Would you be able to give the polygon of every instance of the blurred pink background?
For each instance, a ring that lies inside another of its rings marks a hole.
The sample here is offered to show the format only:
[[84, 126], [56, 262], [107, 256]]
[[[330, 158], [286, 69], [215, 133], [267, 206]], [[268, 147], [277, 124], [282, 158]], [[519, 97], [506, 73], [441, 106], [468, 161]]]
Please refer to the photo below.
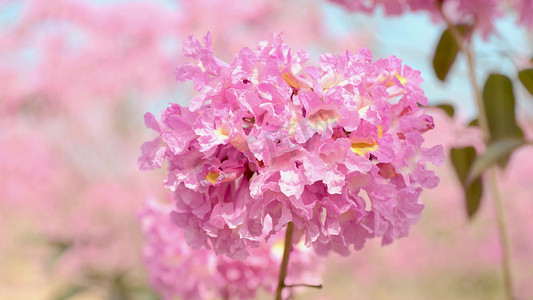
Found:
[[[296, 48], [304, 48], [314, 55], [327, 51], [337, 53], [375, 45], [379, 33], [363, 30], [332, 34], [332, 16], [324, 10], [330, 3], [300, 0], [282, 1], [255, 0], [236, 4], [232, 0], [168, 1], [105, 1], [43, 0], [14, 1], [2, 0], [0, 7], [0, 191], [0, 299], [50, 299], [69, 286], [83, 285], [91, 288], [71, 299], [102, 299], [119, 284], [131, 290], [132, 299], [150, 299], [141, 254], [142, 240], [140, 223], [136, 217], [142, 203], [149, 197], [165, 199], [170, 193], [162, 188], [162, 173], [141, 173], [136, 164], [142, 142], [151, 138], [151, 132], [144, 128], [142, 115], [147, 111], [158, 113], [169, 101], [187, 105], [191, 87], [174, 82], [173, 70], [182, 63], [180, 42], [191, 34], [200, 36], [211, 30], [216, 55], [227, 60], [240, 48], [254, 45], [274, 33], [283, 31], [286, 42]], [[500, 264], [501, 253], [492, 203], [487, 197], [474, 221], [467, 221], [460, 186], [448, 162], [437, 171], [442, 180], [439, 187], [422, 195], [426, 206], [422, 219], [408, 237], [383, 248], [376, 241], [347, 258], [335, 256], [329, 257], [323, 290], [306, 290], [296, 299], [502, 299], [503, 286]], [[533, 299], [533, 233], [533, 204], [530, 184], [533, 180], [533, 147], [523, 148], [514, 155], [506, 171], [500, 175], [511, 239], [516, 290], [521, 299]], [[431, 110], [436, 126], [426, 142], [430, 145], [441, 143], [447, 148], [474, 144], [482, 148], [478, 132], [465, 126], [467, 112], [452, 120], [439, 110]], [[524, 110], [521, 120], [530, 141], [533, 136], [533, 118]], [[427, 92], [430, 102], [441, 97]], [[424, 78], [435, 76], [423, 73]]]

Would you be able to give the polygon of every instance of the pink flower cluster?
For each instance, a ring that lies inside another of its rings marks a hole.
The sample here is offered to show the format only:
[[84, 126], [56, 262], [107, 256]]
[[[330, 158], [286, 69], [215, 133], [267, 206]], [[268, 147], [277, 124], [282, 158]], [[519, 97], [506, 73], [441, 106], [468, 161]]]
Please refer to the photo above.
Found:
[[530, 28], [533, 26], [533, 0], [425, 0], [372, 0], [368, 1], [356, 0], [329, 0], [338, 4], [351, 11], [358, 11], [367, 13], [371, 13], [378, 7], [383, 7], [387, 15], [399, 15], [411, 11], [429, 11], [435, 19], [440, 19], [439, 4], [442, 4], [444, 12], [456, 23], [473, 23], [483, 34], [486, 38], [494, 29], [493, 24], [495, 19], [503, 15], [506, 6], [510, 1], [514, 5], [519, 15], [519, 23]]
[[[278, 270], [283, 254], [283, 236], [273, 237], [269, 243], [262, 243], [260, 248], [251, 249], [251, 256], [245, 261], [230, 259], [216, 254], [206, 249], [193, 250], [185, 243], [183, 230], [171, 222], [169, 215], [173, 206], [150, 199], [145, 204], [140, 214], [143, 229], [146, 239], [143, 251], [143, 257], [149, 273], [151, 283], [155, 290], [165, 299], [174, 299], [178, 297], [184, 299], [254, 299], [259, 288], [271, 293], [275, 291], [278, 279]], [[311, 250], [301, 243], [292, 248], [287, 279], [287, 284], [312, 283], [317, 281], [322, 268], [321, 261], [314, 256]], [[290, 294], [292, 289], [285, 289]]]
[[419, 72], [405, 66], [394, 56], [372, 62], [372, 57], [368, 49], [362, 48], [355, 54], [348, 51], [343, 55], [322, 54], [318, 66], [303, 67], [309, 56], [303, 51], [294, 51], [282, 42], [281, 36], [274, 36], [271, 42], [261, 42], [255, 51], [245, 47], [228, 64], [214, 57], [209, 33], [202, 42], [191, 36], [184, 44], [184, 53], [195, 62], [177, 68], [176, 77], [178, 81], [192, 80], [198, 95], [193, 98], [188, 108], [173, 104], [163, 113], [161, 123], [149, 112], [145, 116], [146, 125], [159, 133], [159, 137], [143, 144], [139, 164], [142, 169], [160, 168], [166, 158], [169, 172], [164, 185], [173, 192], [176, 205], [172, 218], [177, 225], [185, 229], [185, 238], [192, 247], [213, 247], [216, 253], [242, 259], [248, 256], [247, 246], [256, 247], [263, 240], [283, 229], [288, 222], [294, 222], [297, 233], [305, 238], [305, 245], [324, 255], [331, 250], [347, 255], [350, 248], [361, 249], [368, 238], [381, 237], [384, 245], [407, 235], [411, 224], [417, 223], [423, 206], [418, 198], [423, 189], [435, 187], [439, 181], [433, 171], [426, 169], [426, 163], [440, 164], [443, 160], [442, 147], [424, 148], [422, 134], [434, 127], [433, 121], [419, 106], [428, 103], [419, 85], [422, 81]]
[[349, 10], [354, 11], [358, 11], [367, 13], [371, 13], [378, 7], [383, 7], [387, 15], [399, 15], [404, 13], [410, 10], [414, 11], [421, 10], [427, 10], [432, 11], [436, 9], [437, 2], [433, 0], [372, 0], [368, 1], [356, 0], [329, 0], [332, 2], [337, 3], [342, 6]]
[[[192, 32], [204, 32], [209, 28], [216, 28], [218, 54], [231, 57], [244, 44], [285, 27], [289, 28], [287, 34], [299, 45], [316, 49], [346, 48], [360, 43], [362, 37], [371, 38], [364, 33], [327, 36], [327, 17], [318, 5], [309, 5], [309, 0], [252, 0], [236, 9], [223, 9], [235, 5], [235, 0], [158, 1], [26, 0], [12, 1], [0, 1], [0, 93], [0, 128], [0, 188], [3, 192], [0, 198], [0, 206], [9, 208], [0, 217], [0, 258], [0, 278], [11, 269], [6, 263], [21, 261], [40, 271], [44, 263], [63, 246], [69, 246], [53, 263], [46, 276], [58, 275], [64, 284], [93, 283], [95, 271], [105, 276], [106, 284], [100, 281], [90, 286], [100, 293], [103, 286], [112, 287], [115, 277], [125, 272], [125, 289], [137, 288], [145, 273], [138, 259], [142, 236], [133, 213], [148, 194], [152, 195], [162, 179], [157, 176], [143, 177], [130, 162], [139, 155], [130, 150], [144, 141], [150, 132], [138, 133], [143, 120], [134, 118], [163, 96], [175, 92], [173, 78], [167, 74], [184, 60], [174, 56], [181, 40]], [[31, 244], [31, 255], [26, 242], [15, 242], [28, 236], [37, 236], [39, 242]], [[0, 290], [6, 290], [5, 280], [0, 280]], [[44, 224], [39, 216], [48, 216]], [[32, 255], [37, 251], [43, 255]]]

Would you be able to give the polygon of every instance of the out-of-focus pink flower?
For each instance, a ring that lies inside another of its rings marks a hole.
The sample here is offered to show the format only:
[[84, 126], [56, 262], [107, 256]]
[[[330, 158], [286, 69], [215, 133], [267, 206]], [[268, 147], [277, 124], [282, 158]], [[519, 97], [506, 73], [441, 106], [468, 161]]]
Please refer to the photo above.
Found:
[[20, 2], [22, 8], [16, 21], [2, 29], [0, 41], [3, 45], [0, 72], [0, 77], [8, 80], [8, 88], [4, 88], [1, 93], [6, 105], [2, 109], [2, 113], [10, 113], [18, 111], [23, 105], [39, 104], [54, 111], [65, 110], [70, 114], [80, 115], [90, 109], [93, 102], [106, 102], [110, 109], [126, 97], [135, 94], [147, 97], [168, 89], [169, 83], [167, 74], [172, 71], [167, 67], [173, 63], [164, 41], [166, 37], [170, 36], [179, 23], [175, 13], [159, 5], [147, 2], [119, 3], [96, 5], [87, 1], [57, 0], [53, 1], [29, 0]]
[[331, 49], [341, 44], [357, 45], [360, 38], [356, 36], [331, 37], [326, 34], [325, 18], [318, 7], [302, 0], [284, 1], [255, 0], [236, 9], [224, 9], [234, 4], [232, 0], [173, 1], [166, 3], [156, 3], [148, 1], [97, 3], [90, 1], [56, 0], [25, 0], [18, 3], [21, 9], [17, 18], [0, 29], [0, 79], [3, 83], [0, 93], [4, 104], [0, 109], [0, 113], [7, 114], [17, 112], [29, 105], [46, 108], [45, 112], [66, 111], [82, 120], [95, 102], [106, 103], [109, 109], [114, 109], [125, 99], [138, 98], [152, 101], [172, 91], [173, 86], [170, 74], [177, 63], [175, 52], [181, 38], [193, 32], [204, 32], [210, 29], [222, 37], [216, 46], [220, 54], [228, 56], [259, 36], [267, 38], [270, 32], [284, 30], [297, 44], [322, 48], [326, 45]]
[[[368, 1], [358, 0], [329, 0], [342, 6], [348, 10], [369, 13], [373, 12], [378, 7], [383, 7], [387, 15], [399, 15], [411, 11], [426, 11], [430, 13], [435, 20], [441, 19], [439, 10], [438, 3], [442, 3], [442, 8], [449, 18], [453, 20], [456, 24], [466, 23], [467, 24], [474, 24], [475, 28], [479, 29], [485, 38], [494, 31], [494, 22], [497, 18], [502, 16], [505, 10], [504, 6], [510, 1], [506, 0], [448, 0], [444, 1], [440, 0], [372, 0]], [[519, 22], [530, 29], [533, 25], [533, 2], [530, 0], [513, 0], [520, 17]]]
[[[41, 208], [46, 205], [35, 200], [37, 199], [51, 198], [55, 196], [56, 189], [65, 187], [60, 178], [66, 174], [65, 169], [61, 167], [60, 163], [54, 155], [52, 150], [45, 137], [34, 131], [32, 127], [22, 122], [7, 118], [0, 121], [6, 130], [2, 130], [0, 134], [0, 160], [3, 161], [0, 174], [0, 188], [3, 194], [0, 198], [0, 202], [2, 206], [9, 207], [14, 211], [21, 212], [28, 206], [32, 207], [32, 211], [37, 211], [42, 212]], [[29, 188], [21, 188], [26, 185]]]
[[[269, 292], [274, 292], [277, 285], [279, 268], [283, 254], [283, 236], [278, 235], [271, 238], [268, 243], [261, 243], [260, 247], [251, 250], [251, 255], [244, 261], [231, 259], [206, 249], [191, 249], [185, 241], [184, 231], [171, 222], [170, 215], [172, 208], [171, 204], [149, 199], [139, 214], [146, 240], [143, 251], [144, 260], [149, 273], [151, 284], [165, 299], [174, 299], [178, 297], [185, 299], [254, 299], [259, 288]], [[322, 261], [313, 255], [312, 251], [306, 247], [301, 242], [292, 247], [288, 270], [287, 284], [305, 283], [310, 284], [317, 282], [322, 268]], [[287, 288], [287, 298], [292, 290]]]
[[332, 2], [337, 3], [352, 11], [359, 11], [369, 13], [373, 12], [376, 8], [380, 6], [384, 8], [386, 14], [391, 15], [398, 15], [403, 13], [409, 10], [432, 10], [436, 9], [435, 7], [436, 1], [430, 0], [413, 0], [409, 1], [401, 0], [390, 1], [388, 0], [372, 0], [368, 1], [356, 0], [329, 0]]
[[[442, 147], [424, 148], [422, 134], [434, 127], [432, 119], [419, 106], [428, 102], [419, 86], [422, 80], [418, 71], [402, 65], [398, 58], [391, 57], [373, 62], [370, 52], [362, 47], [356, 55], [348, 51], [345, 55], [322, 54], [318, 66], [304, 67], [308, 56], [304, 51], [294, 51], [282, 42], [281, 36], [274, 36], [272, 41], [261, 42], [255, 51], [243, 48], [229, 64], [215, 57], [211, 48], [211, 38], [209, 34], [200, 41], [191, 36], [184, 42], [184, 53], [194, 61], [177, 69], [176, 77], [179, 81], [192, 80], [198, 93], [188, 108], [173, 104], [164, 112], [160, 123], [149, 113], [145, 115], [146, 126], [157, 131], [160, 137], [143, 145], [139, 165], [144, 169], [159, 168], [164, 158], [170, 163], [165, 186], [175, 192], [176, 208], [172, 215], [175, 223], [186, 230], [185, 237], [192, 247], [214, 248], [215, 252], [243, 259], [248, 256], [247, 246], [256, 246], [266, 234], [274, 234], [292, 221], [307, 245], [324, 254], [331, 250], [348, 255], [350, 246], [360, 250], [368, 238], [383, 237], [383, 245], [408, 234], [409, 226], [417, 222], [423, 207], [418, 197], [424, 188], [434, 188], [439, 180], [425, 163], [441, 164], [443, 159]], [[264, 227], [267, 218], [272, 220], [272, 228]]]
[[57, 216], [50, 215], [51, 219], [44, 223], [39, 230], [44, 238], [52, 242], [64, 243], [69, 246], [58, 261], [57, 269], [62, 275], [71, 277], [83, 275], [83, 271], [95, 271], [105, 274], [118, 274], [123, 273], [132, 276], [138, 276], [142, 275], [139, 261], [140, 255], [141, 236], [134, 216], [139, 204], [132, 190], [113, 181], [94, 182], [88, 189], [79, 190], [79, 196], [68, 201], [56, 201], [56, 205], [49, 204], [50, 210], [54, 209], [58, 211]]

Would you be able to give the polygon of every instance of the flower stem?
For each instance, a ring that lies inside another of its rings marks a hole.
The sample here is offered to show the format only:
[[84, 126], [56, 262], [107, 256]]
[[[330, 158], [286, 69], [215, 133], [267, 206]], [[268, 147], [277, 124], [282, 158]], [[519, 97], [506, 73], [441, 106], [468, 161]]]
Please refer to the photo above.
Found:
[[[478, 118], [481, 129], [483, 133], [484, 144], [488, 145], [490, 138], [490, 131], [481, 92], [477, 84], [477, 81], [474, 56], [469, 44], [459, 30], [452, 23], [443, 11], [441, 6], [439, 6], [441, 15], [446, 23], [449, 30], [460, 50], [466, 55], [470, 82], [473, 89], [478, 110]], [[511, 254], [509, 240], [507, 233], [504, 210], [498, 184], [497, 176], [495, 166], [489, 169], [490, 175], [490, 183], [492, 190], [493, 199], [495, 203], [500, 240], [503, 252], [502, 263], [503, 273], [507, 299], [511, 300], [515, 299], [513, 290], [511, 266]]]
[[315, 285], [309, 284], [290, 284], [288, 285], [283, 285], [286, 287], [306, 287], [313, 288], [322, 289], [322, 284]]
[[276, 292], [276, 300], [282, 300], [282, 291], [284, 287], [289, 287], [285, 284], [285, 280], [287, 273], [289, 260], [291, 249], [292, 243], [293, 223], [289, 222], [287, 225], [286, 232], [284, 250], [282, 261], [280, 268], [278, 285]]
[[504, 272], [504, 279], [506, 290], [507, 298], [510, 300], [514, 300], [512, 276], [511, 265], [511, 255], [509, 239], [507, 233], [503, 203], [500, 192], [498, 186], [496, 170], [494, 167], [490, 169], [490, 178], [491, 182], [492, 192], [494, 199], [497, 216], [498, 227], [501, 241], [502, 245], [503, 257], [502, 265]]

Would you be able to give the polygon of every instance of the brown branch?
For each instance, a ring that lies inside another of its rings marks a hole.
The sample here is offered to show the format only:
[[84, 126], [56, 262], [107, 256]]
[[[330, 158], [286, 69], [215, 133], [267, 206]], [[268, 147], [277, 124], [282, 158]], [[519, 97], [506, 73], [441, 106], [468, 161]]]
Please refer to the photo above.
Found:
[[313, 288], [322, 289], [322, 284], [315, 285], [307, 284], [291, 284], [289, 285], [283, 285], [286, 287], [306, 287]]
[[288, 266], [290, 254], [291, 250], [292, 242], [293, 222], [289, 222], [287, 225], [286, 232], [284, 250], [282, 262], [280, 267], [279, 278], [278, 284], [276, 292], [276, 300], [282, 300], [282, 291], [284, 287], [286, 287], [285, 283], [285, 279], [287, 275]]

